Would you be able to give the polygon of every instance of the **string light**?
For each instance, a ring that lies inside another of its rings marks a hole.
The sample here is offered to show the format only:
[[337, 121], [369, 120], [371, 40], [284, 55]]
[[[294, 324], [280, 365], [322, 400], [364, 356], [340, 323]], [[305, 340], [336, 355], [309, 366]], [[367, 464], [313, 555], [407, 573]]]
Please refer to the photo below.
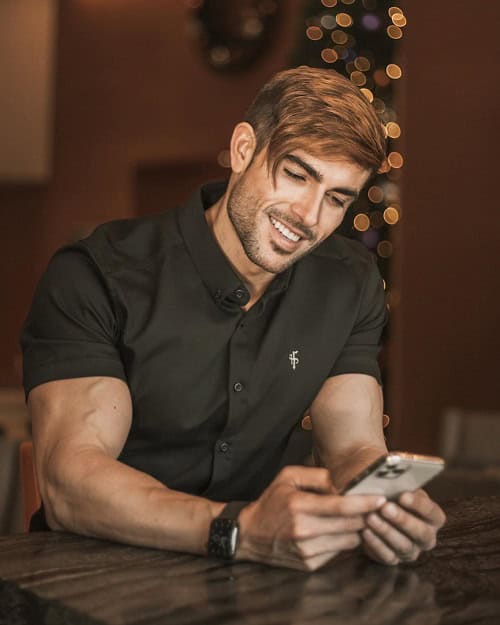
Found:
[[370, 103], [373, 103], [374, 99], [374, 97], [373, 92], [369, 89], [365, 88], [361, 88], [360, 90]]
[[399, 79], [402, 75], [402, 69], [396, 64], [392, 63], [386, 66], [386, 73], [389, 78], [394, 79]]
[[[336, 22], [335, 18], [331, 15], [327, 14], [322, 16], [320, 22], [322, 27], [328, 30], [333, 30], [336, 26]], [[392, 26], [396, 29], [397, 27]]]
[[407, 22], [406, 18], [405, 17], [402, 13], [394, 13], [391, 17], [393, 24], [397, 27], [402, 27], [406, 26]]
[[309, 39], [314, 41], [319, 40], [323, 37], [323, 32], [321, 28], [316, 26], [311, 26], [306, 29], [306, 35]]
[[330, 48], [324, 48], [321, 53], [321, 58], [327, 63], [334, 63], [336, 62], [338, 58], [338, 54], [337, 53], [334, 49]]
[[402, 14], [402, 11], [400, 7], [392, 6], [388, 9], [388, 14], [391, 18], [396, 14]]
[[373, 75], [373, 78], [376, 84], [382, 88], [386, 87], [390, 84], [390, 80], [386, 72], [387, 71], [385, 71], [381, 69], [376, 69]]
[[369, 70], [371, 65], [369, 60], [365, 57], [363, 56], [359, 56], [354, 60], [354, 64], [357, 70], [364, 72], [370, 71]]
[[366, 83], [366, 78], [365, 74], [359, 71], [353, 71], [350, 75], [350, 80], [356, 85], [360, 87], [365, 85]]
[[396, 151], [392, 151], [394, 152], [390, 152], [387, 158], [388, 161], [390, 166], [394, 169], [398, 169], [402, 167], [404, 162], [404, 160], [402, 154]]
[[383, 214], [383, 218], [386, 223], [390, 225], [394, 225], [398, 222], [400, 217], [399, 214], [398, 210], [394, 207], [390, 206], [385, 209]]
[[384, 198], [384, 193], [381, 187], [374, 185], [368, 189], [368, 190], [367, 194], [370, 201], [375, 204], [382, 202]]
[[353, 22], [352, 18], [349, 14], [345, 13], [338, 13], [335, 17], [337, 24], [342, 27], [345, 28], [352, 26]]
[[333, 42], [339, 45], [343, 45], [347, 43], [348, 39], [348, 34], [343, 31], [338, 30], [334, 30], [331, 35]]
[[391, 242], [387, 240], [382, 240], [384, 241], [379, 242], [377, 246], [377, 252], [381, 258], [388, 258], [392, 255], [393, 251], [393, 246]]
[[391, 25], [387, 27], [387, 32], [388, 36], [392, 39], [401, 39], [403, 35], [403, 31], [398, 26], [394, 25]]
[[[388, 155], [377, 172], [374, 182], [360, 197], [357, 204], [357, 213], [340, 228], [344, 234], [349, 234], [348, 228], [352, 228], [352, 234], [377, 255], [382, 262], [392, 257], [393, 247], [389, 235], [401, 218], [399, 181], [404, 163], [404, 158], [398, 145], [402, 132], [397, 113], [392, 104], [392, 92], [394, 83], [403, 77], [403, 68], [394, 61], [393, 49], [404, 36], [407, 20], [397, 0], [390, 3], [379, 0], [321, 0], [322, 10], [316, 13], [310, 12], [307, 24], [307, 38], [310, 42], [310, 48], [315, 50], [316, 58], [325, 66], [333, 66], [350, 80], [373, 106], [381, 121], [387, 139]], [[303, 59], [308, 65], [314, 65], [314, 57]], [[387, 265], [381, 262], [382, 273]], [[331, 44], [325, 44], [326, 37]], [[390, 290], [384, 281], [384, 288]]]
[[388, 122], [386, 126], [386, 130], [387, 136], [393, 139], [399, 138], [401, 134], [401, 129], [399, 125], [395, 122]]
[[218, 153], [217, 157], [217, 161], [220, 166], [224, 168], [228, 168], [231, 166], [230, 157], [230, 153], [228, 149], [223, 149]]
[[370, 226], [370, 220], [367, 214], [363, 213], [360, 213], [355, 216], [353, 223], [355, 229], [361, 232], [367, 231]]

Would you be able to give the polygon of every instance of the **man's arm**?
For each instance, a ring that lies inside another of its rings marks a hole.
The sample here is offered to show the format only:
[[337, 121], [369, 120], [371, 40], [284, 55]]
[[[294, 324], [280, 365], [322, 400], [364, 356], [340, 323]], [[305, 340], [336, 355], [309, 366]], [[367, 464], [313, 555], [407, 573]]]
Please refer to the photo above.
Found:
[[[131, 425], [132, 407], [129, 391], [123, 380], [107, 377], [91, 377], [50, 382], [34, 388], [29, 395], [29, 407], [32, 418], [37, 477], [50, 528], [135, 544], [205, 555], [210, 523], [221, 511], [224, 504], [171, 490], [153, 478], [116, 460], [124, 445]], [[249, 504], [240, 514], [241, 544], [236, 557], [303, 569], [318, 568], [340, 551], [353, 548], [360, 543], [359, 531], [364, 525], [363, 516], [382, 505], [379, 497], [357, 496], [347, 499], [335, 495], [328, 471], [320, 468], [289, 467], [281, 472], [258, 500]]]
[[[374, 377], [360, 374], [346, 374], [328, 378], [311, 407], [315, 453], [321, 464], [329, 469], [335, 486], [340, 489], [360, 471], [387, 451], [384, 439], [382, 421], [383, 415], [382, 391]], [[437, 532], [445, 521], [445, 515], [439, 506], [421, 489], [412, 493], [404, 493], [397, 502], [387, 502], [378, 511], [367, 515], [367, 525], [362, 533], [365, 550], [373, 559], [388, 564], [396, 564], [401, 561], [415, 560], [422, 551], [435, 547]]]
[[210, 522], [223, 509], [223, 504], [168, 489], [155, 479], [116, 460], [124, 445], [131, 425], [132, 409], [130, 394], [127, 385], [119, 379], [106, 377], [91, 377], [50, 382], [39, 386], [29, 393], [28, 405], [32, 417], [34, 445], [37, 476], [49, 526], [53, 529], [61, 529], [133, 544], [198, 553], [204, 553]]

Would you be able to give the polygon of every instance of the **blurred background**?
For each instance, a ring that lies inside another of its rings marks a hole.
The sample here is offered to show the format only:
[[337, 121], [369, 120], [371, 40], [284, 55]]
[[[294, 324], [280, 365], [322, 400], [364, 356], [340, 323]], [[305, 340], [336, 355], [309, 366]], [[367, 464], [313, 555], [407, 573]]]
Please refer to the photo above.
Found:
[[[0, 0], [0, 227], [2, 300], [0, 319], [0, 534], [18, 529], [22, 505], [18, 468], [18, 446], [30, 433], [24, 405], [18, 336], [38, 280], [55, 249], [90, 232], [100, 222], [164, 210], [187, 198], [201, 181], [227, 176], [229, 135], [260, 86], [276, 71], [302, 63], [339, 70], [357, 84], [379, 112], [389, 137], [389, 161], [342, 224], [342, 233], [360, 240], [376, 255], [385, 281], [390, 318], [381, 358], [385, 384], [386, 411], [392, 417], [387, 432], [390, 447], [446, 455], [452, 465], [476, 472], [467, 492], [500, 491], [500, 373], [500, 282], [499, 278], [500, 224], [498, 177], [500, 128], [498, 66], [500, 58], [500, 3], [463, 0], [428, 2], [357, 0]], [[462, 491], [449, 482], [445, 495]]]

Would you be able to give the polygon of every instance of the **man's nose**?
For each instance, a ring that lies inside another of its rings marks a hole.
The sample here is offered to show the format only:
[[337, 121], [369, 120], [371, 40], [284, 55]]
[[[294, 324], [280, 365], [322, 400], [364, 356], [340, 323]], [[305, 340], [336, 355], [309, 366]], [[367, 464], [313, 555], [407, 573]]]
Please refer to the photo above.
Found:
[[323, 193], [318, 191], [312, 191], [301, 194], [293, 201], [291, 207], [293, 212], [304, 226], [311, 227], [317, 225], [319, 221], [320, 214], [323, 198]]

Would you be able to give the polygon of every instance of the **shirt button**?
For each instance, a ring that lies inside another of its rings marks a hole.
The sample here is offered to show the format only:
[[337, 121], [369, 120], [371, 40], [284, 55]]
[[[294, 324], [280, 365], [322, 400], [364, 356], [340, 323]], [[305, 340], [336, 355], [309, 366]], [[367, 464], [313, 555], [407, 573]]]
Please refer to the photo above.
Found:
[[240, 392], [243, 390], [243, 386], [242, 383], [238, 382], [236, 382], [233, 386], [234, 391], [236, 392]]
[[236, 289], [234, 293], [235, 295], [238, 299], [242, 299], [245, 295], [245, 290], [244, 290], [240, 288]]
[[218, 448], [221, 453], [226, 453], [229, 451], [230, 447], [229, 443], [225, 442], [227, 441], [223, 441], [219, 443]]

